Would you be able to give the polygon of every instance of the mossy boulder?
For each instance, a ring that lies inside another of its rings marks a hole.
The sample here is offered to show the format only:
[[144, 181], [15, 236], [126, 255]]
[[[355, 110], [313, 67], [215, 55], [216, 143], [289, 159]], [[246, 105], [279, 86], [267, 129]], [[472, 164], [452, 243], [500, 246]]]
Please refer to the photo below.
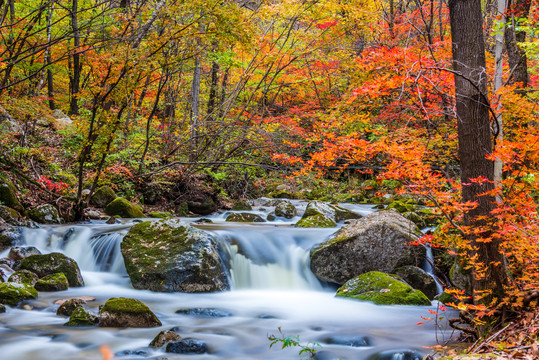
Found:
[[11, 248], [9, 254], [8, 253], [8, 258], [14, 261], [21, 260], [29, 256], [34, 255], [41, 255], [41, 253], [36, 247], [32, 246], [16, 246]]
[[67, 279], [70, 287], [77, 287], [84, 286], [84, 282], [82, 278], [80, 270], [76, 262], [72, 259], [60, 253], [49, 253], [51, 254], [38, 255], [34, 255], [24, 258], [21, 263], [20, 269], [25, 269], [34, 272], [40, 277], [42, 277], [58, 273], [63, 273]]
[[72, 298], [74, 299], [69, 299], [63, 302], [59, 307], [56, 312], [57, 315], [62, 316], [66, 316], [70, 317], [75, 310], [76, 308], [81, 307], [87, 302], [81, 299]]
[[20, 230], [16, 227], [9, 224], [2, 220], [0, 220], [0, 252], [11, 247], [16, 243], [20, 236]]
[[403, 279], [404, 281], [415, 289], [422, 291], [430, 300], [433, 300], [437, 294], [437, 289], [436, 282], [433, 277], [426, 272], [422, 269], [418, 267], [410, 265], [400, 267], [394, 270], [393, 273]]
[[414, 289], [396, 276], [376, 271], [371, 271], [358, 276], [348, 281], [337, 290], [337, 296], [351, 298], [359, 300], [370, 301], [379, 305], [430, 305], [431, 303], [427, 297], [420, 291]]
[[284, 217], [288, 219], [291, 219], [297, 215], [297, 210], [293, 204], [287, 201], [283, 201], [278, 204], [275, 208], [275, 215], [280, 217]]
[[53, 205], [49, 204], [43, 204], [29, 210], [27, 214], [31, 219], [39, 223], [46, 224], [61, 224], [61, 219], [58, 210]]
[[153, 348], [159, 348], [172, 341], [180, 340], [181, 336], [179, 334], [171, 330], [163, 330], [150, 342], [149, 346]]
[[0, 203], [13, 209], [19, 212], [24, 212], [24, 208], [20, 202], [17, 196], [17, 191], [15, 187], [10, 181], [0, 180]]
[[464, 290], [466, 295], [471, 295], [472, 291], [472, 274], [470, 270], [466, 269], [460, 264], [458, 260], [456, 260], [451, 268], [449, 272], [449, 277], [452, 284], [459, 289]]
[[15, 209], [8, 207], [4, 205], [0, 205], [0, 218], [4, 220], [7, 223], [14, 226], [20, 226], [21, 224], [19, 220], [20, 216], [20, 215]]
[[191, 293], [221, 291], [229, 289], [229, 283], [225, 268], [219, 256], [217, 240], [212, 234], [191, 226], [178, 219], [164, 219], [154, 222], [146, 221], [133, 226], [126, 235], [121, 244], [121, 249], [127, 272], [135, 289], [145, 289], [163, 292], [187, 292]]
[[398, 200], [396, 200], [392, 202], [387, 206], [388, 211], [392, 209], [402, 214], [405, 213], [410, 212], [414, 212], [415, 210], [415, 205], [410, 201]]
[[38, 293], [31, 285], [11, 282], [4, 283], [0, 283], [0, 303], [8, 305], [13, 306], [17, 305], [21, 301], [33, 299], [37, 298]]
[[237, 211], [252, 210], [252, 206], [246, 201], [239, 200], [237, 201], [233, 201], [232, 211], [233, 210]]
[[323, 215], [328, 218], [336, 222], [352, 219], [359, 219], [363, 216], [350, 210], [337, 206], [326, 203], [316, 200], [309, 202], [303, 215], [302, 218], [305, 218], [316, 215]]
[[152, 213], [148, 213], [148, 216], [152, 218], [158, 218], [162, 219], [175, 216], [170, 212], [150, 212]]
[[67, 290], [69, 286], [68, 281], [66, 277], [63, 273], [58, 273], [54, 274], [48, 275], [40, 279], [36, 282], [34, 287], [39, 291], [60, 291]]
[[26, 270], [19, 270], [14, 273], [9, 277], [8, 282], [18, 283], [22, 284], [26, 284], [32, 286], [34, 286], [39, 279], [37, 275], [30, 271]]
[[208, 215], [216, 211], [217, 209], [217, 205], [214, 200], [210, 197], [207, 197], [207, 198], [199, 200], [187, 202], [188, 208], [188, 210], [196, 214], [203, 215]]
[[98, 188], [93, 195], [90, 200], [90, 204], [100, 208], [104, 208], [105, 207], [114, 200], [115, 200], [117, 196], [113, 189], [109, 186], [101, 186], [103, 187]]
[[240, 213], [233, 213], [228, 216], [227, 215], [226, 221], [229, 222], [265, 222], [265, 220], [259, 215], [251, 213], [242, 212]]
[[118, 216], [124, 218], [141, 218], [145, 217], [145, 216], [140, 207], [130, 202], [124, 198], [117, 198], [109, 203], [104, 209], [105, 213], [110, 216]]
[[95, 326], [98, 320], [97, 316], [88, 310], [81, 306], [77, 306], [71, 314], [68, 322], [63, 325], [65, 326]]
[[329, 228], [337, 226], [336, 222], [329, 218], [321, 214], [316, 214], [318, 215], [314, 215], [306, 217], [302, 217], [295, 225], [295, 227], [304, 228]]
[[393, 211], [380, 211], [354, 221], [340, 229], [327, 240], [312, 249], [310, 255], [311, 260], [310, 264], [312, 272], [321, 280], [343, 285], [347, 280], [364, 273], [371, 271], [391, 272], [395, 268], [407, 265], [421, 265], [425, 259], [426, 249], [422, 246], [408, 245], [420, 237], [421, 233], [415, 224]]
[[102, 307], [99, 314], [99, 327], [122, 327], [143, 328], [161, 326], [161, 323], [152, 311], [142, 302], [136, 299], [119, 297], [121, 298], [110, 298]]

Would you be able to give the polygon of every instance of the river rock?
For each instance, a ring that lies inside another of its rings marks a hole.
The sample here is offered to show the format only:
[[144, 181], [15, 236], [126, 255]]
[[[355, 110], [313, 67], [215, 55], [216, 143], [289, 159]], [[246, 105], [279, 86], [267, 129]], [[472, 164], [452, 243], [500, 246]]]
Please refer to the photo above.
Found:
[[66, 277], [71, 287], [77, 287], [84, 286], [84, 282], [79, 268], [76, 262], [72, 259], [60, 253], [49, 253], [51, 254], [38, 255], [34, 255], [24, 258], [21, 263], [20, 268], [32, 271], [41, 277], [58, 273], [63, 273]]
[[321, 214], [311, 215], [313, 216], [304, 217], [298, 221], [295, 225], [295, 227], [306, 228], [329, 228], [337, 226], [336, 222], [329, 218]]
[[417, 351], [409, 349], [400, 349], [396, 350], [386, 350], [372, 355], [367, 358], [367, 360], [396, 360], [394, 359], [403, 360], [420, 360], [424, 359], [424, 355], [423, 355]]
[[187, 202], [188, 210], [196, 214], [203, 215], [208, 215], [216, 211], [217, 209], [217, 205], [214, 200], [210, 197], [206, 197], [206, 198], [200, 200], [196, 200], [190, 201]]
[[255, 199], [253, 202], [254, 206], [270, 206], [272, 199], [270, 198], [264, 197], [260, 197], [262, 198]]
[[218, 244], [216, 239], [212, 234], [195, 228], [177, 219], [164, 219], [156, 222], [142, 222], [132, 227], [124, 238], [121, 244], [121, 249], [126, 268], [134, 288], [165, 292], [188, 292], [192, 293], [220, 291], [229, 289], [228, 279], [223, 265], [218, 253]]
[[368, 347], [373, 345], [370, 340], [367, 336], [349, 335], [334, 335], [323, 339], [323, 342], [328, 344], [343, 345], [353, 347]]
[[82, 307], [87, 302], [81, 299], [73, 298], [74, 299], [69, 299], [63, 302], [59, 307], [56, 312], [57, 315], [62, 316], [71, 316], [74, 311], [77, 307]]
[[242, 212], [240, 213], [233, 213], [228, 216], [227, 215], [226, 221], [229, 222], [265, 222], [265, 220], [260, 216], [256, 214], [250, 213]]
[[54, 274], [48, 275], [40, 279], [36, 282], [34, 287], [39, 291], [60, 291], [67, 290], [69, 286], [68, 281], [66, 277], [63, 273], [58, 273]]
[[6, 311], [6, 307], [2, 304], [0, 304], [0, 313], [5, 313]]
[[0, 218], [4, 220], [7, 223], [14, 226], [21, 226], [21, 224], [19, 220], [20, 216], [20, 215], [15, 209], [8, 207], [4, 205], [0, 205]]
[[28, 270], [18, 270], [10, 276], [8, 282], [11, 282], [25, 284], [32, 286], [34, 286], [39, 279], [37, 275], [32, 272]]
[[34, 255], [41, 255], [41, 253], [36, 247], [32, 246], [16, 246], [11, 248], [9, 254], [8, 253], [8, 258], [14, 261], [21, 260], [29, 256]]
[[32, 209], [27, 212], [28, 216], [33, 220], [39, 223], [46, 224], [61, 224], [61, 219], [58, 210], [54, 206], [50, 204], [44, 204], [36, 207]]
[[11, 182], [4, 180], [0, 180], [0, 203], [17, 211], [21, 213], [24, 212], [24, 208], [20, 202], [17, 195], [17, 191], [15, 187]]
[[107, 301], [100, 310], [99, 319], [99, 327], [119, 327], [124, 328], [128, 327], [139, 328], [143, 328], [161, 326], [161, 323], [152, 311], [142, 302], [136, 299], [119, 297], [121, 298], [112, 298]]
[[17, 305], [21, 301], [33, 299], [37, 298], [38, 293], [32, 286], [25, 284], [8, 282], [4, 283], [0, 283], [0, 303], [8, 305], [13, 306]]
[[97, 316], [88, 310], [81, 306], [77, 306], [72, 312], [68, 322], [63, 325], [66, 326], [94, 326], [97, 324], [98, 320]]
[[408, 244], [418, 239], [421, 233], [414, 224], [394, 211], [382, 211], [370, 214], [362, 219], [356, 220], [340, 229], [327, 240], [311, 250], [311, 270], [319, 279], [329, 282], [341, 284], [358, 275], [370, 271], [392, 272], [395, 268], [407, 265], [421, 265], [425, 259], [426, 249], [421, 246], [412, 246]]
[[105, 213], [110, 216], [118, 216], [124, 218], [144, 218], [145, 216], [142, 210], [139, 206], [133, 204], [124, 198], [117, 198], [109, 203], [104, 209]]
[[336, 296], [368, 301], [372, 302], [379, 305], [430, 305], [431, 303], [427, 297], [420, 291], [414, 289], [395, 275], [387, 274], [376, 271], [371, 271], [358, 276], [348, 281], [337, 290]]
[[3, 281], [7, 281], [11, 275], [15, 272], [7, 263], [2, 263], [4, 264], [0, 264], [0, 277], [2, 280]]
[[149, 345], [150, 347], [155, 348], [159, 348], [172, 341], [180, 340], [181, 336], [179, 334], [171, 330], [163, 330], [153, 339]]
[[90, 204], [95, 206], [98, 207], [103, 208], [105, 207], [114, 200], [115, 200], [117, 196], [116, 195], [113, 189], [109, 186], [103, 186], [99, 188], [98, 188], [93, 195], [90, 200]]
[[420, 268], [412, 265], [406, 265], [408, 266], [401, 267], [394, 270], [393, 273], [401, 278], [412, 287], [421, 291], [432, 301], [437, 294], [437, 288], [436, 283], [433, 277], [426, 272]]
[[7, 223], [3, 220], [0, 220], [0, 251], [6, 250], [12, 246], [16, 243], [20, 236], [20, 231], [18, 228]]
[[252, 206], [246, 201], [239, 200], [237, 201], [233, 201], [233, 205], [231, 209], [232, 210], [238, 211], [242, 211], [247, 210], [247, 211], [252, 210]]
[[166, 353], [187, 354], [202, 354], [208, 352], [208, 347], [206, 343], [200, 340], [192, 338], [187, 338], [176, 341], [169, 342], [166, 347]]
[[352, 219], [359, 219], [363, 216], [350, 210], [337, 206], [322, 202], [315, 200], [309, 202], [304, 213], [302, 217], [303, 218], [316, 215], [323, 215], [328, 218], [336, 222]]
[[149, 215], [148, 216], [152, 218], [165, 219], [163, 218], [173, 217], [174, 215], [170, 212], [151, 212], [147, 214]]
[[207, 318], [229, 317], [233, 315], [229, 312], [224, 310], [212, 308], [187, 308], [183, 309], [180, 309], [175, 312], [177, 314], [181, 314], [196, 317]]
[[276, 206], [275, 211], [275, 215], [277, 216], [284, 217], [288, 219], [291, 219], [297, 215], [297, 211], [293, 204], [287, 201], [283, 201]]

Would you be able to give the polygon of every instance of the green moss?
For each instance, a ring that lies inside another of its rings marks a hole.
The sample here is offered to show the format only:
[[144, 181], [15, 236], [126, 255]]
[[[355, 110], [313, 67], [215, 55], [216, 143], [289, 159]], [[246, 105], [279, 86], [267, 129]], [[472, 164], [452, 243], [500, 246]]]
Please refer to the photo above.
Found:
[[15, 226], [19, 226], [20, 224], [19, 219], [20, 215], [15, 209], [8, 207], [4, 205], [0, 205], [0, 218], [7, 222], [7, 223]]
[[40, 279], [36, 282], [35, 287], [38, 291], [58, 291], [67, 290], [69, 286], [68, 280], [63, 273], [57, 273], [55, 274], [48, 275]]
[[295, 227], [306, 228], [313, 228], [311, 227], [320, 228], [329, 228], [338, 226], [334, 221], [321, 214], [309, 216], [301, 219], [295, 224]]
[[44, 204], [28, 211], [27, 214], [31, 219], [39, 223], [47, 224], [51, 223], [56, 224], [62, 223], [57, 209], [53, 205], [49, 204]]
[[233, 204], [232, 210], [238, 211], [247, 210], [252, 210], [252, 207], [248, 202], [244, 201], [234, 201]]
[[72, 313], [68, 322], [63, 325], [65, 326], [95, 326], [97, 320], [96, 316], [81, 306], [77, 306]]
[[105, 207], [104, 211], [107, 215], [114, 216], [119, 216], [125, 218], [141, 218], [145, 217], [141, 209], [124, 198], [117, 198], [111, 202]]
[[148, 213], [148, 216], [152, 218], [159, 218], [163, 219], [164, 218], [173, 217], [173, 214], [170, 212], [150, 212], [152, 213]]
[[19, 270], [14, 273], [9, 277], [8, 282], [12, 282], [30, 285], [32, 286], [37, 282], [39, 278], [37, 275], [30, 271], [26, 270]]
[[32, 271], [41, 277], [62, 272], [68, 280], [70, 286], [76, 287], [79, 286], [85, 286], [78, 266], [74, 260], [60, 253], [49, 253], [51, 254], [36, 255], [32, 255], [22, 260], [20, 267], [20, 269], [24, 269]]
[[189, 209], [188, 204], [187, 202], [183, 202], [179, 204], [176, 209], [176, 214], [181, 217], [184, 217], [188, 215], [189, 213]]
[[341, 287], [337, 291], [337, 296], [342, 297], [347, 297], [359, 300], [370, 301], [376, 304], [383, 305], [430, 305], [431, 303], [427, 297], [419, 290], [415, 290], [405, 283], [397, 276], [391, 275], [376, 271], [372, 271], [358, 276], [348, 281]]
[[16, 210], [20, 212], [24, 212], [24, 208], [20, 202], [17, 196], [17, 191], [14, 185], [10, 182], [6, 180], [0, 180], [0, 203]]
[[146, 313], [151, 312], [150, 308], [140, 301], [136, 299], [130, 298], [125, 298], [121, 297], [119, 298], [112, 298], [108, 300], [102, 307], [100, 312], [105, 312], [131, 314], [135, 314]]
[[6, 283], [0, 283], [0, 302], [7, 305], [14, 306], [18, 303], [25, 300], [33, 299], [37, 298], [38, 294], [36, 290], [30, 285], [17, 283], [8, 282]]
[[250, 213], [234, 213], [229, 215], [226, 219], [227, 222], [266, 222], [263, 218], [256, 214]]
[[387, 206], [387, 209], [393, 209], [402, 214], [403, 213], [412, 212], [415, 210], [415, 206], [412, 204], [408, 203], [404, 201], [396, 200], [398, 201], [394, 201]]
[[98, 188], [93, 195], [90, 201], [91, 204], [96, 206], [99, 207], [104, 207], [116, 199], [117, 196], [112, 188], [108, 186], [103, 186], [99, 188]]

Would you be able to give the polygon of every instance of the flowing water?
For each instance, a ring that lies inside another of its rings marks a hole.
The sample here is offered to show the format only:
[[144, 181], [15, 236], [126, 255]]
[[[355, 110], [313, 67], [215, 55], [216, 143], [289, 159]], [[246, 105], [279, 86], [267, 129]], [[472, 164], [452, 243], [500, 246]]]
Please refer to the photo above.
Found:
[[[213, 224], [195, 225], [205, 230], [213, 232], [222, 242], [230, 260], [231, 291], [208, 294], [158, 293], [133, 289], [127, 276], [120, 251], [120, 242], [134, 222], [110, 225], [99, 222], [77, 225], [48, 226], [37, 229], [23, 229], [23, 244], [36, 246], [43, 252], [59, 251], [77, 260], [87, 286], [54, 293], [40, 292], [38, 299], [29, 303], [34, 309], [9, 308], [5, 314], [0, 314], [0, 360], [42, 360], [102, 359], [99, 349], [104, 344], [115, 353], [115, 359], [282, 359], [300, 359], [297, 348], [281, 350], [280, 346], [269, 349], [268, 335], [279, 335], [279, 327], [286, 336], [299, 336], [302, 342], [316, 342], [321, 344], [317, 359], [361, 359], [404, 360], [416, 358], [403, 350], [425, 353], [423, 346], [432, 346], [444, 336], [433, 322], [418, 326], [421, 316], [428, 316], [428, 307], [402, 306], [377, 306], [370, 303], [336, 298], [334, 288], [319, 281], [309, 270], [309, 249], [329, 236], [336, 229], [296, 229], [290, 226], [300, 218], [257, 224], [240, 224], [224, 223], [226, 213], [212, 215]], [[80, 296], [91, 296], [97, 298], [86, 305], [97, 313], [98, 307], [111, 297], [130, 297], [140, 299], [154, 311], [163, 324], [160, 328], [138, 329], [70, 328], [62, 326], [68, 320], [55, 315], [57, 307], [55, 300]], [[201, 355], [183, 355], [169, 354], [148, 347], [149, 342], [162, 330], [173, 328], [184, 338], [189, 337], [208, 343], [209, 353]], [[187, 308], [210, 308], [225, 316], [199, 317], [175, 312]], [[364, 214], [372, 211], [368, 206], [356, 206], [352, 209]], [[265, 216], [273, 208], [258, 208], [253, 211]], [[296, 202], [297, 207], [304, 209], [305, 203]]]

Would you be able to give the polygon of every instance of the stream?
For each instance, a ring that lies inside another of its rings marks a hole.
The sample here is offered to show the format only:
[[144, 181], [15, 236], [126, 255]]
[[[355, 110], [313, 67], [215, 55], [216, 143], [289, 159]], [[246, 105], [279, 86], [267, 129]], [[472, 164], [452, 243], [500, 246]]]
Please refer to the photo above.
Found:
[[[108, 225], [101, 221], [93, 221], [85, 224], [46, 226], [36, 229], [24, 228], [20, 245], [32, 245], [44, 253], [56, 251], [75, 259], [81, 269], [86, 286], [59, 292], [40, 292], [38, 299], [28, 302], [30, 307], [7, 307], [7, 312], [0, 315], [0, 360], [42, 360], [104, 359], [98, 348], [105, 344], [115, 355], [114, 359], [273, 359], [294, 360], [308, 357], [306, 353], [298, 357], [298, 348], [282, 349], [278, 344], [270, 349], [268, 335], [279, 335], [279, 327], [285, 336], [299, 336], [302, 343], [319, 342], [317, 359], [414, 360], [429, 352], [423, 347], [436, 345], [438, 341], [446, 340], [451, 331], [442, 332], [434, 322], [424, 321], [420, 318], [430, 316], [428, 309], [436, 310], [436, 301], [432, 307], [406, 306], [380, 306], [370, 303], [334, 297], [335, 287], [320, 282], [309, 270], [309, 249], [331, 235], [337, 229], [297, 229], [292, 226], [300, 217], [256, 224], [225, 223], [227, 212], [211, 215], [212, 224], [192, 224], [202, 229], [213, 232], [220, 239], [230, 259], [231, 291], [205, 294], [161, 293], [133, 289], [127, 276], [120, 251], [120, 242], [135, 221], [125, 219], [119, 224]], [[161, 328], [129, 329], [86, 327], [73, 328], [62, 326], [68, 319], [56, 315], [56, 300], [89, 295], [97, 299], [85, 305], [97, 314], [98, 307], [111, 297], [130, 297], [139, 299], [151, 308], [162, 322]], [[191, 337], [207, 342], [210, 353], [198, 355], [170, 354], [147, 346], [161, 330], [174, 328], [184, 338]], [[211, 308], [218, 316], [195, 316], [175, 312], [187, 308]], [[373, 211], [370, 206], [343, 204], [347, 208], [365, 215]], [[256, 206], [253, 212], [265, 217], [273, 208]], [[306, 202], [295, 201], [294, 205], [301, 211], [305, 209]], [[198, 218], [184, 218], [189, 223]], [[5, 250], [0, 257], [8, 256]], [[426, 322], [420, 327], [416, 322]]]

